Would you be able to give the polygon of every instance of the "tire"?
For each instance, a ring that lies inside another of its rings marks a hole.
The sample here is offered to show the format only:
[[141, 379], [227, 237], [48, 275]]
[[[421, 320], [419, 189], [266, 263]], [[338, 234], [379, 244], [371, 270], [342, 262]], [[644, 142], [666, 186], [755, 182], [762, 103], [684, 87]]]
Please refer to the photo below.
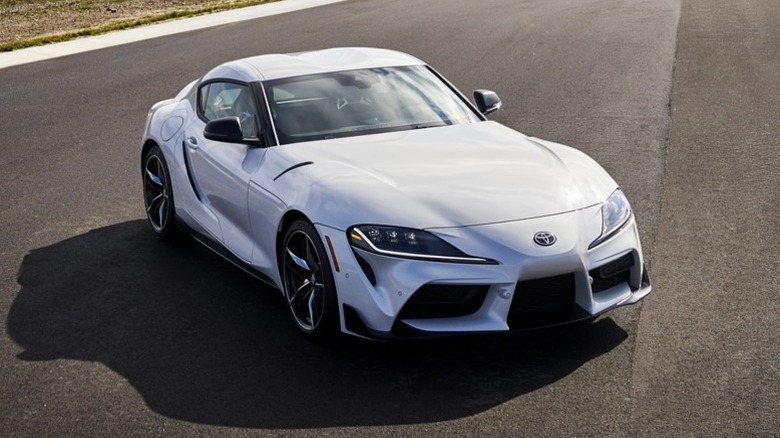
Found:
[[288, 309], [298, 329], [309, 339], [320, 341], [327, 341], [335, 339], [339, 332], [340, 325], [336, 290], [329, 258], [318, 232], [309, 222], [299, 219], [292, 223], [285, 233], [280, 259], [283, 290]]
[[156, 145], [151, 147], [144, 157], [142, 169], [142, 178], [144, 190], [144, 202], [148, 220], [155, 234], [162, 240], [168, 240], [174, 237], [177, 233], [175, 221], [175, 207], [173, 193], [168, 166], [160, 148]]

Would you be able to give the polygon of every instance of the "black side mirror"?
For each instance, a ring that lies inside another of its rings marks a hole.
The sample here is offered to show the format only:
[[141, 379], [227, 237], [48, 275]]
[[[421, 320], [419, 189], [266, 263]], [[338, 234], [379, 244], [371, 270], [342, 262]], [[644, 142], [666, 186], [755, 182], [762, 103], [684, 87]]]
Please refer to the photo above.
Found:
[[502, 102], [495, 92], [488, 90], [475, 90], [473, 94], [475, 102], [479, 111], [484, 115], [494, 112], [502, 107]]
[[253, 146], [261, 146], [261, 140], [257, 138], [244, 138], [242, 131], [240, 122], [238, 117], [226, 117], [209, 121], [205, 126], [203, 135], [207, 139], [220, 142], [245, 144]]

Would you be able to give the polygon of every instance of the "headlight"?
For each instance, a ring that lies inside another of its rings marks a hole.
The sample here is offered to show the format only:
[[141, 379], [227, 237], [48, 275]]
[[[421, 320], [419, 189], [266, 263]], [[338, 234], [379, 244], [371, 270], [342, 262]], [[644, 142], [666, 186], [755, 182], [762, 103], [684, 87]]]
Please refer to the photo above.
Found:
[[608, 239], [614, 234], [627, 222], [631, 215], [631, 209], [628, 200], [620, 189], [616, 189], [603, 204], [601, 209], [602, 219], [602, 231], [600, 236], [590, 244], [589, 249], [595, 247]]
[[443, 240], [432, 234], [421, 230], [387, 226], [367, 225], [351, 227], [347, 233], [352, 246], [367, 251], [384, 255], [396, 257], [421, 259], [433, 261], [465, 263], [476, 263], [495, 264], [496, 262], [487, 259], [469, 256]]

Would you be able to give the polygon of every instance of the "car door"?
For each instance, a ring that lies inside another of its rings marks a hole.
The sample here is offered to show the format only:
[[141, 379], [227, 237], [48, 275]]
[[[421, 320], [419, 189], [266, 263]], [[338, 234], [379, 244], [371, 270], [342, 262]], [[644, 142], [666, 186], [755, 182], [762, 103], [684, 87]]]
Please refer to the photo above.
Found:
[[211, 236], [234, 254], [246, 262], [250, 261], [253, 247], [247, 205], [248, 187], [251, 176], [258, 170], [265, 154], [265, 149], [242, 144], [228, 143], [206, 139], [203, 134], [205, 126], [208, 121], [226, 117], [238, 117], [241, 123], [244, 138], [257, 138], [259, 130], [257, 106], [250, 86], [232, 81], [212, 81], [200, 86], [198, 101], [198, 116], [187, 128], [185, 134], [186, 154], [191, 167], [192, 181], [200, 199], [214, 214], [218, 219], [222, 236]]

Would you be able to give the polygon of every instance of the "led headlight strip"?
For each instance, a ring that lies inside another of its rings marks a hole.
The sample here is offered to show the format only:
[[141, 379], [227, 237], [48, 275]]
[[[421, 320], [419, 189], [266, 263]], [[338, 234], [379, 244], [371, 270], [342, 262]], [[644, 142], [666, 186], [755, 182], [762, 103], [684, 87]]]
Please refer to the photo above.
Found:
[[420, 230], [386, 226], [368, 225], [351, 227], [348, 231], [348, 236], [352, 246], [371, 252], [388, 256], [445, 262], [486, 264], [496, 264], [495, 261], [483, 258], [469, 256], [431, 233]]

